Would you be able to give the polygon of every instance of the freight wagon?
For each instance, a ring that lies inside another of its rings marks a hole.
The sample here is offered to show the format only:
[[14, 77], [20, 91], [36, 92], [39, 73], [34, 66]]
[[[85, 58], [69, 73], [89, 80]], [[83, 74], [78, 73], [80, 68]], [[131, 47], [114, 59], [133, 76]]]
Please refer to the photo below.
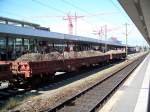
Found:
[[78, 58], [71, 59], [59, 60], [45, 61], [29, 62], [12, 62], [12, 69], [13, 73], [15, 73], [17, 75], [21, 75], [25, 78], [27, 78], [31, 77], [35, 75], [52, 75], [56, 72], [60, 71], [67, 72], [74, 71], [86, 65], [87, 66], [94, 64], [104, 63], [109, 61], [110, 57], [110, 55], [108, 54], [104, 55], [92, 57]]
[[118, 60], [125, 59], [126, 56], [125, 53], [115, 53], [107, 54], [107, 53], [102, 55], [90, 57], [74, 58], [57, 60], [45, 61], [35, 61], [31, 62], [21, 61], [19, 62], [15, 61], [7, 62], [1, 61], [0, 70], [1, 70], [0, 75], [0, 80], [10, 80], [14, 79], [19, 81], [17, 82], [24, 81], [34, 81], [32, 82], [33, 84], [36, 79], [45, 79], [43, 78], [50, 79], [51, 79], [56, 76], [55, 75], [56, 72], [67, 72], [76, 71], [83, 67], [84, 66], [91, 66], [95, 64], [101, 64], [109, 62], [113, 60]]
[[11, 66], [10, 62], [8, 62], [0, 61], [0, 86], [2, 82], [7, 81], [11, 81], [13, 79], [13, 75], [11, 70]]

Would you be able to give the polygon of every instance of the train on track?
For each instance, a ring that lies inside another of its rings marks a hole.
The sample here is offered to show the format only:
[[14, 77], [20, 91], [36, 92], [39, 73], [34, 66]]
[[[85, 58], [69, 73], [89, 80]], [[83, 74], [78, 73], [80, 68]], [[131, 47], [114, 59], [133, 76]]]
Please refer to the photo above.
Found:
[[0, 72], [1, 70], [0, 76], [0, 80], [2, 81], [7, 80], [11, 81], [15, 79], [16, 80], [21, 81], [30, 80], [35, 81], [35, 79], [49, 79], [54, 77], [56, 72], [68, 72], [80, 70], [80, 68], [88, 66], [94, 66], [92, 65], [107, 63], [111, 61], [111, 62], [115, 60], [120, 60], [125, 59], [126, 55], [126, 53], [114, 53], [110, 54], [104, 54], [99, 56], [87, 57], [82, 58], [66, 59], [46, 61], [35, 61], [31, 62], [19, 61], [21, 62], [15, 61], [8, 62], [6, 61], [1, 61], [0, 64]]
[[[12, 19], [0, 17], [0, 20], [4, 22], [0, 24], [0, 83], [4, 81], [18, 81], [29, 80], [33, 82], [37, 79], [49, 79], [55, 76], [54, 74], [57, 72], [61, 71], [66, 72], [75, 71], [80, 69], [84, 66], [90, 66], [90, 65], [106, 63], [115, 60], [119, 60], [124, 59], [126, 58], [126, 54], [125, 52], [115, 53], [105, 53], [106, 51], [113, 50], [120, 50], [125, 51], [126, 46], [122, 44], [118, 43], [114, 43], [106, 41], [103, 41], [86, 37], [64, 34], [52, 32], [49, 31], [51, 30], [40, 29], [40, 26], [36, 24], [25, 22], [20, 21]], [[89, 50], [105, 52], [104, 53], [103, 55], [87, 57], [73, 58], [66, 59], [64, 58], [58, 60], [34, 61], [15, 61], [16, 59], [24, 54], [29, 53], [37, 53], [37, 52], [42, 54], [51, 52], [56, 51], [62, 53], [65, 51], [69, 52], [72, 51], [76, 52], [83, 51], [89, 51]], [[134, 47], [128, 47], [128, 50], [134, 51]], [[11, 23], [15, 23], [15, 25], [9, 24], [9, 22]]]

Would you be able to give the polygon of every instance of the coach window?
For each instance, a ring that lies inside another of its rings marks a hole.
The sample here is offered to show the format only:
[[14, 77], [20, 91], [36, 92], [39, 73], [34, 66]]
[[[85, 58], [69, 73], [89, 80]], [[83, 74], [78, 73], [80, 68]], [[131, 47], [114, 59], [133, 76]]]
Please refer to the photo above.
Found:
[[24, 51], [28, 51], [30, 48], [29, 39], [24, 39]]
[[6, 38], [2, 37], [0, 37], [0, 51], [5, 50], [6, 50]]
[[8, 46], [6, 46], [7, 48], [7, 56], [8, 60], [12, 59], [12, 55], [14, 48], [14, 39], [9, 37], [8, 40]]
[[21, 56], [22, 52], [21, 51], [23, 50], [22, 45], [22, 39], [20, 38], [16, 38], [15, 44], [16, 54], [17, 57]]
[[37, 40], [33, 39], [26, 39], [26, 49], [31, 52], [37, 52], [37, 46], [36, 48], [37, 44]]
[[6, 55], [6, 38], [2, 37], [0, 37], [0, 60], [6, 60], [7, 56]]

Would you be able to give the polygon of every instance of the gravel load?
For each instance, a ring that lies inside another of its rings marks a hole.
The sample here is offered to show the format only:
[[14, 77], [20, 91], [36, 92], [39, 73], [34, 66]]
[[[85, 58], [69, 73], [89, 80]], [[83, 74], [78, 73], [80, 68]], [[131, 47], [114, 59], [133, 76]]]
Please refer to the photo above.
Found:
[[58, 52], [53, 52], [45, 54], [35, 53], [31, 53], [25, 54], [20, 57], [17, 59], [15, 60], [18, 61], [29, 61], [27, 62], [31, 61], [29, 62], [38, 61], [48, 61], [55, 60], [59, 60], [63, 59], [64, 56], [64, 59], [68, 59], [79, 58], [87, 57], [98, 56], [103, 55], [105, 54], [99, 51], [95, 51], [91, 50], [90, 51], [86, 51], [74, 52], [76, 51], [66, 52], [66, 51], [63, 53], [62, 54]]
[[15, 60], [17, 61], [42, 61], [42, 55], [39, 53], [29, 53], [25, 54], [20, 57]]
[[99, 51], [96, 51], [90, 50], [88, 51], [81, 51], [77, 53], [77, 56], [80, 57], [87, 57], [98, 56], [103, 55], [105, 54]]
[[90, 51], [85, 51], [73, 52], [75, 51], [68, 52], [64, 52], [64, 57], [65, 59], [76, 58], [90, 57], [103, 55], [105, 54], [99, 51], [88, 50]]
[[35, 53], [29, 53], [25, 54], [15, 60], [18, 61], [32, 61], [30, 62], [37, 61], [46, 61], [50, 60], [48, 61], [53, 60], [61, 59], [62, 57], [60, 53], [58, 52], [52, 52], [50, 53], [45, 54]]
[[125, 53], [125, 51], [117, 50], [111, 50], [105, 53], [108, 54], [113, 54], [111, 53], [115, 54], [120, 53]]
[[68, 52], [65, 51], [65, 52], [61, 54], [64, 55], [64, 59], [69, 59], [78, 58], [77, 54], [78, 53], [74, 51]]
[[50, 52], [52, 53], [43, 54], [43, 56], [42, 60], [46, 61], [50, 60], [48, 61], [54, 60], [58, 60], [63, 59], [62, 54], [61, 54], [58, 52]]

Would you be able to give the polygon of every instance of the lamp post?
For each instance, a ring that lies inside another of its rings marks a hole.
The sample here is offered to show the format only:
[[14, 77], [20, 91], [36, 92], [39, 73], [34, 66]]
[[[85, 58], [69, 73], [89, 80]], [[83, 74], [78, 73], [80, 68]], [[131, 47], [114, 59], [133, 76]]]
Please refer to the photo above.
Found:
[[107, 52], [107, 42], [106, 44], [107, 36], [107, 25], [105, 25], [105, 52]]
[[125, 31], [126, 43], [126, 58], [128, 54], [128, 28], [127, 28], [129, 24], [127, 23], [125, 23]]

